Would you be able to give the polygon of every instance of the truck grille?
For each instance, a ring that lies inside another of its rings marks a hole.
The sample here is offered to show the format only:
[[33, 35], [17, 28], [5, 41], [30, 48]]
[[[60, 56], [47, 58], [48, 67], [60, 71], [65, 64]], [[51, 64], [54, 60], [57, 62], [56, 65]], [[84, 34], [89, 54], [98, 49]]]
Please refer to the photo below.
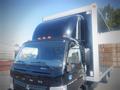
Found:
[[[19, 72], [14, 72], [13, 76], [12, 77], [17, 80], [31, 85], [36, 85], [47, 86], [51, 86], [52, 82], [53, 84], [53, 79], [49, 77], [46, 77], [34, 76], [27, 74], [23, 74]], [[31, 80], [32, 80], [32, 81], [31, 82]], [[56, 81], [56, 83], [57, 83], [57, 82]]]
[[47, 86], [43, 86], [35, 85], [27, 84], [23, 82], [16, 80], [14, 80], [14, 85], [20, 86], [21, 87], [27, 90], [49, 90]]

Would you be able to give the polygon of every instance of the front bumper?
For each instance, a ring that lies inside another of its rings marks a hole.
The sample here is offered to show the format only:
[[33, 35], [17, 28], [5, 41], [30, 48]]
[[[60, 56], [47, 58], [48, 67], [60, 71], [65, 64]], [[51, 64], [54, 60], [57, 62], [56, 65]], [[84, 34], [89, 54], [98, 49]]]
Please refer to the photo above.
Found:
[[[50, 89], [48, 90], [67, 90], [67, 86], [62, 86], [58, 87], [50, 87]], [[12, 87], [11, 87], [7, 90], [16, 90]]]
[[14, 79], [13, 81], [14, 82], [10, 84], [10, 86], [9, 90], [67, 90], [67, 85], [54, 87], [46, 86], [38, 85], [40, 86], [36, 85], [32, 85], [24, 83], [20, 81]]
[[65, 84], [64, 86], [54, 87], [50, 87], [50, 90], [67, 90], [67, 86]]

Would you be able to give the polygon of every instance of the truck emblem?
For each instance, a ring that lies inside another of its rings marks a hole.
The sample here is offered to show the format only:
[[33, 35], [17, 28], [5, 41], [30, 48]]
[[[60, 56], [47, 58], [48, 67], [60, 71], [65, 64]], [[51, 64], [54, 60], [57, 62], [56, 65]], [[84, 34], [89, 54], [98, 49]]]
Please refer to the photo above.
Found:
[[46, 70], [48, 68], [40, 67], [41, 70]]

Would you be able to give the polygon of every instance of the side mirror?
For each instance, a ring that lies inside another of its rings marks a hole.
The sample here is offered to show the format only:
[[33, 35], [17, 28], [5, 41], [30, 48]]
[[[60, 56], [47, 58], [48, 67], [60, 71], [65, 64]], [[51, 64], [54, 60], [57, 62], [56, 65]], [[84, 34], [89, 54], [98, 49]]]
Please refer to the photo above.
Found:
[[70, 47], [74, 47], [76, 45], [75, 42], [72, 42], [70, 45]]

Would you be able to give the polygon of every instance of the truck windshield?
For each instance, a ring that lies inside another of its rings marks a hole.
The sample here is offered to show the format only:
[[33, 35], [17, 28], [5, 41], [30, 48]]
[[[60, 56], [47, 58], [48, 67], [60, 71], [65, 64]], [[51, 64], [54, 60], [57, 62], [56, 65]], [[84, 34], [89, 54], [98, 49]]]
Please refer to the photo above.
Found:
[[38, 65], [42, 66], [40, 65], [44, 66], [46, 65], [49, 66], [55, 66], [62, 67], [63, 63], [62, 65], [63, 61], [64, 55], [65, 46], [64, 43], [56, 42], [53, 43], [52, 41], [52, 43], [48, 42], [42, 42], [40, 43], [35, 43], [29, 44], [24, 46], [17, 56], [16, 58], [16, 62], [21, 63], [29, 64], [34, 65]]

